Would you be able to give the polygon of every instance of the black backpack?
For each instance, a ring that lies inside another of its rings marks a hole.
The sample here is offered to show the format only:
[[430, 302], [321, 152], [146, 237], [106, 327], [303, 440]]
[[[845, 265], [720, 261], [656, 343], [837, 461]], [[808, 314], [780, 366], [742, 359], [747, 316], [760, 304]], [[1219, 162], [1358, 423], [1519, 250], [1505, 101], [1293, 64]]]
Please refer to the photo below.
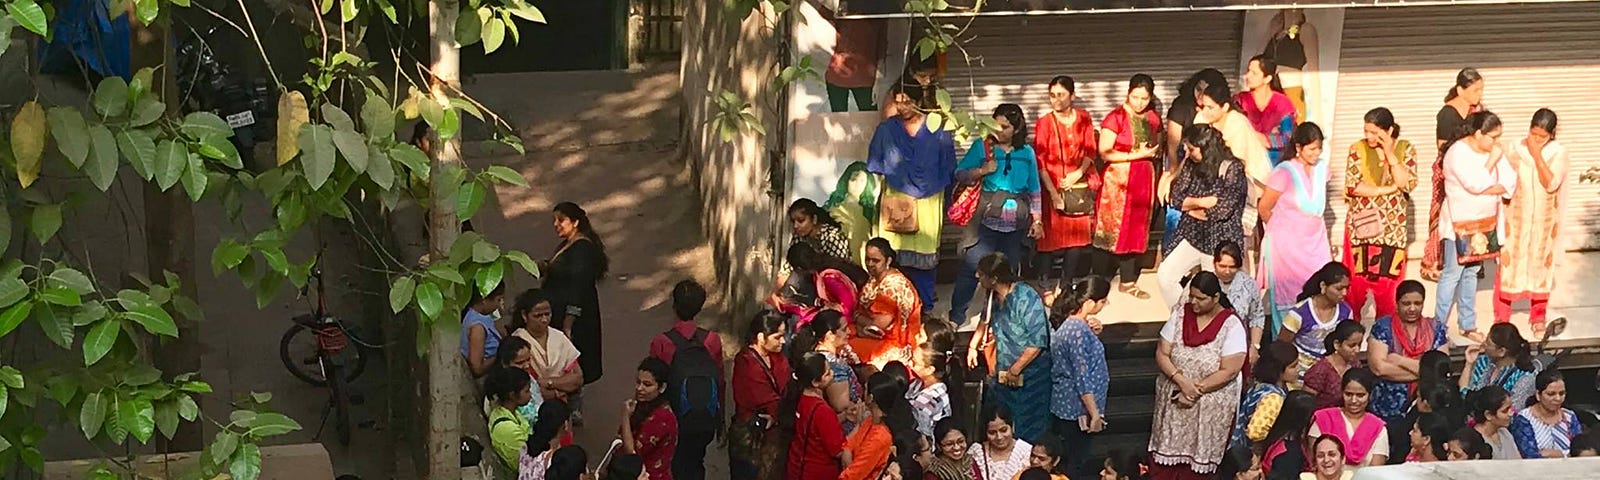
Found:
[[722, 403], [719, 390], [719, 378], [720, 364], [704, 346], [710, 331], [697, 327], [692, 338], [684, 338], [676, 329], [666, 332], [666, 337], [674, 343], [675, 349], [669, 372], [668, 393], [671, 407], [678, 417], [679, 432], [715, 432], [722, 424]]

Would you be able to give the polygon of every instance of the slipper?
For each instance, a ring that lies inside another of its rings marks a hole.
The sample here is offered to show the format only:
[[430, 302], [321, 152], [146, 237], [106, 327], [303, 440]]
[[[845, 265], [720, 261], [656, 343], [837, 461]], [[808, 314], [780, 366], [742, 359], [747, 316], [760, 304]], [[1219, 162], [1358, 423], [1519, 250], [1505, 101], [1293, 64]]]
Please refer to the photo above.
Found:
[[1119, 285], [1119, 291], [1132, 296], [1138, 299], [1143, 300], [1151, 298], [1151, 295], [1147, 292], [1141, 289], [1136, 285], [1128, 284]]

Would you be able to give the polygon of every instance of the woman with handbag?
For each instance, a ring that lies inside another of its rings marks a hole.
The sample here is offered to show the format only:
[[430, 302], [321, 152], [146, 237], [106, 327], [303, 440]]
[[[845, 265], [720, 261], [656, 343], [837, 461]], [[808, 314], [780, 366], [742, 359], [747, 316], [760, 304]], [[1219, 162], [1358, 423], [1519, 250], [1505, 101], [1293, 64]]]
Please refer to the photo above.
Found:
[[1390, 110], [1379, 106], [1364, 115], [1363, 139], [1350, 146], [1347, 158], [1345, 201], [1348, 209], [1342, 262], [1352, 271], [1351, 284], [1345, 302], [1359, 314], [1371, 293], [1375, 306], [1375, 318], [1393, 317], [1396, 313], [1396, 291], [1406, 272], [1409, 194], [1417, 185], [1415, 149], [1409, 141], [1399, 139], [1400, 128]]
[[867, 163], [869, 172], [883, 176], [877, 236], [887, 240], [900, 254], [901, 269], [915, 286], [925, 310], [931, 310], [935, 302], [935, 269], [937, 265], [941, 229], [945, 220], [944, 190], [952, 183], [956, 163], [954, 140], [947, 121], [940, 119], [932, 125], [923, 110], [925, 90], [919, 85], [903, 81], [891, 93], [897, 105], [896, 114], [879, 124], [870, 142]]
[[1150, 108], [1154, 87], [1153, 79], [1144, 73], [1131, 77], [1124, 104], [1106, 115], [1100, 125], [1098, 145], [1100, 154], [1106, 163], [1103, 175], [1103, 185], [1096, 208], [1093, 242], [1103, 260], [1099, 273], [1109, 279], [1120, 274], [1121, 281], [1118, 290], [1138, 299], [1147, 299], [1151, 296], [1136, 285], [1141, 271], [1137, 261], [1148, 250], [1151, 219], [1155, 201], [1156, 173], [1155, 163], [1159, 160], [1162, 121], [1159, 114]]
[[783, 399], [790, 374], [788, 362], [784, 354], [787, 315], [769, 310], [763, 310], [755, 316], [746, 332], [746, 348], [735, 356], [731, 384], [735, 410], [732, 425], [728, 433], [728, 443], [731, 477], [743, 479], [759, 478], [759, 456], [776, 421], [778, 404]]
[[[1050, 80], [1048, 91], [1052, 112], [1039, 120], [1035, 127], [1034, 149], [1038, 157], [1040, 184], [1049, 208], [1043, 208], [1042, 233], [1036, 244], [1039, 275], [1047, 280], [1054, 279], [1057, 284], [1046, 287], [1058, 290], [1062, 284], [1083, 273], [1092, 257], [1093, 212], [1100, 185], [1100, 177], [1095, 161], [1099, 150], [1093, 120], [1086, 110], [1073, 107], [1075, 83], [1071, 77], [1063, 75]], [[1020, 267], [1020, 259], [1011, 259]], [[1058, 261], [1061, 265], [1058, 271], [1055, 266]]]
[[1021, 259], [1026, 238], [1038, 238], [1042, 232], [1039, 172], [1033, 149], [1027, 144], [1027, 128], [1022, 108], [1015, 104], [1001, 104], [994, 110], [993, 117], [999, 128], [994, 134], [975, 142], [957, 166], [956, 177], [963, 185], [949, 214], [953, 224], [968, 225], [968, 234], [963, 241], [963, 262], [957, 276], [949, 319], [959, 324], [966, 321], [968, 308], [977, 287], [976, 271], [979, 260], [991, 253], [1000, 252], [1012, 259]]
[[1458, 325], [1463, 335], [1476, 339], [1482, 336], [1477, 334], [1475, 305], [1478, 273], [1483, 269], [1482, 262], [1495, 259], [1501, 250], [1501, 200], [1511, 198], [1517, 186], [1517, 172], [1511, 167], [1499, 142], [1503, 130], [1501, 120], [1493, 112], [1479, 112], [1467, 116], [1468, 135], [1455, 142], [1445, 154], [1443, 165], [1445, 198], [1437, 231], [1443, 243], [1441, 249], [1441, 267], [1435, 318], [1443, 320], [1449, 317], [1453, 305], [1458, 311]]
[[1051, 362], [1048, 352], [1050, 345], [1047, 310], [1038, 292], [1021, 280], [1003, 254], [991, 254], [981, 261], [978, 270], [981, 284], [991, 293], [992, 305], [977, 327], [977, 332], [969, 344], [967, 363], [969, 368], [976, 368], [979, 354], [992, 344], [995, 352], [989, 364], [994, 373], [986, 393], [991, 396], [986, 403], [999, 403], [1015, 415], [1016, 437], [1030, 441], [1046, 431], [1051, 424], [1050, 400], [1052, 393]]

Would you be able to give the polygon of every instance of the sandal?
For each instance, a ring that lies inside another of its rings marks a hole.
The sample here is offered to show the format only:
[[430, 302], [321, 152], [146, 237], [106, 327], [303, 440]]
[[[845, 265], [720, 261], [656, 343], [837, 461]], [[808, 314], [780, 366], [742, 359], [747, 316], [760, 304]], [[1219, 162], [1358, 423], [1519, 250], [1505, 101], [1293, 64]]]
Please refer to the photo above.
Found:
[[1141, 300], [1145, 300], [1151, 298], [1151, 296], [1148, 292], [1144, 291], [1134, 284], [1123, 284], [1119, 286], [1119, 291]]
[[1547, 330], [1545, 322], [1537, 322], [1535, 323], [1531, 323], [1530, 328], [1533, 337], [1537, 339], [1542, 339], [1545, 335]]
[[1475, 329], [1460, 332], [1462, 336], [1478, 344], [1482, 344], [1486, 339], [1483, 333], [1480, 332]]

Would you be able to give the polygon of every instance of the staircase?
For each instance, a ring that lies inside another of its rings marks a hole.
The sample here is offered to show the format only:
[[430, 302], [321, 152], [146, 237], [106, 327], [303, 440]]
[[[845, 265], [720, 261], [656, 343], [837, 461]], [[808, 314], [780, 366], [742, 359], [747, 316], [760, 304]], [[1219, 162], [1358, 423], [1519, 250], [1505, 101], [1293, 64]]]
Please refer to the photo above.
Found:
[[1155, 360], [1161, 322], [1107, 324], [1101, 335], [1101, 339], [1105, 346], [1110, 380], [1106, 416], [1107, 428], [1094, 439], [1092, 458], [1102, 458], [1111, 450], [1146, 451], [1153, 422], [1153, 410], [1155, 403], [1155, 380], [1159, 373]]

